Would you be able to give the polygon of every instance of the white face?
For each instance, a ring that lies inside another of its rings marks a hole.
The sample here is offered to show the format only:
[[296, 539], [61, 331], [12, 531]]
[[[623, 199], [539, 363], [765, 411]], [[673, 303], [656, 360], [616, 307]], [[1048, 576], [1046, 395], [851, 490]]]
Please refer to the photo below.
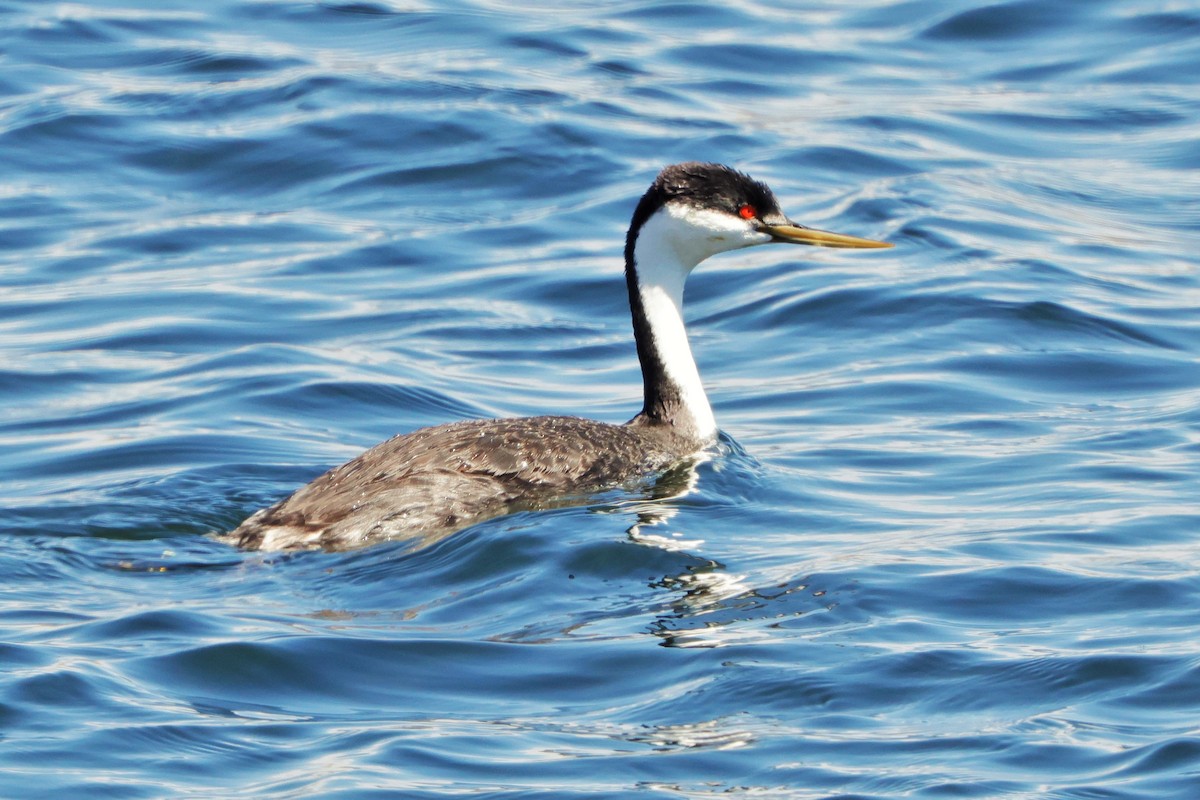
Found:
[[667, 203], [647, 221], [639, 235], [639, 240], [654, 237], [675, 253], [679, 262], [690, 269], [709, 257], [718, 253], [768, 243], [773, 237], [757, 230], [752, 222], [732, 214], [712, 209], [701, 209], [682, 203]]

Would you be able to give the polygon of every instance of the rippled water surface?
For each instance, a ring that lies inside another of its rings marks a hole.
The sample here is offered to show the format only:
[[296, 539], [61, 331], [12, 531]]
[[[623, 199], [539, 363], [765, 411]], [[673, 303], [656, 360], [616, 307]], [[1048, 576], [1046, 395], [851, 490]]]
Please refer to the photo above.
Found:
[[[0, 0], [0, 796], [16, 798], [1106, 798], [1200, 797], [1200, 6], [1143, 0], [523, 4], [266, 0], [58, 2]], [[389, 543], [344, 553], [246, 554], [209, 536], [392, 433], [465, 417], [561, 412], [624, 421], [641, 402], [619, 258], [632, 205], [662, 164], [692, 159], [726, 161], [769, 182], [797, 221], [897, 243], [889, 252], [759, 248], [706, 262], [689, 284], [690, 333], [724, 436], [685, 496], [664, 500], [610, 492], [591, 505], [494, 519], [423, 549]]]

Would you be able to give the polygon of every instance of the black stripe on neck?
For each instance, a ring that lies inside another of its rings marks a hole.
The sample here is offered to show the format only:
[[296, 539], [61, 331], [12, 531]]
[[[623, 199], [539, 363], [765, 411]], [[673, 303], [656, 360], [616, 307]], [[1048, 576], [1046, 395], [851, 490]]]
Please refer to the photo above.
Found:
[[648, 220], [668, 202], [686, 203], [695, 207], [723, 210], [735, 215], [743, 205], [750, 204], [763, 216], [776, 214], [782, 216], [777, 200], [766, 185], [724, 165], [708, 163], [689, 162], [665, 167], [641, 198], [633, 214], [625, 245], [625, 271], [635, 340], [644, 383], [644, 403], [642, 411], [634, 420], [650, 424], [664, 424], [681, 428], [690, 426], [690, 418], [683, 413], [682, 390], [668, 376], [665, 365], [653, 341], [653, 334], [640, 294], [635, 250], [639, 234]]
[[634, 336], [643, 379], [643, 392], [644, 402], [642, 410], [635, 419], [650, 424], [678, 425], [683, 405], [681, 388], [668, 376], [665, 364], [654, 341], [654, 334], [642, 300], [635, 256], [636, 231], [631, 228], [631, 235], [627, 242], [625, 275], [627, 284]]

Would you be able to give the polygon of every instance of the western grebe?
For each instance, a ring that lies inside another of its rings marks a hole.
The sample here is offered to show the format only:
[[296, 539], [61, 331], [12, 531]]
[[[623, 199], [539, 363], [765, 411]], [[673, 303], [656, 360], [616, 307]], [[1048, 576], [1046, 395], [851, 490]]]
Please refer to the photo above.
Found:
[[716, 253], [775, 242], [842, 248], [884, 248], [891, 244], [807, 228], [788, 221], [769, 187], [721, 164], [684, 163], [663, 168], [637, 206], [625, 242], [625, 269], [636, 347], [643, 375], [644, 403], [641, 412], [623, 425], [567, 416], [554, 416], [464, 421], [426, 428], [392, 438], [329, 471], [280, 502], [253, 514], [225, 538], [244, 548], [268, 550], [317, 548], [342, 549], [382, 539], [415, 539], [447, 534], [476, 522], [517, 510], [549, 505], [568, 497], [581, 497], [659, 471], [699, 453], [716, 439], [717, 427], [688, 343], [682, 310], [684, 282], [694, 267]]

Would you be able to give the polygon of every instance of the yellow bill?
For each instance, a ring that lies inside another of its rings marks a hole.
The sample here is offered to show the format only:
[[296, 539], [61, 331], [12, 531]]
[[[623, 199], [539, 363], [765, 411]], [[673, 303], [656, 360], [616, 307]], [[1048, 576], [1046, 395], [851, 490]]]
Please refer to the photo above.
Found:
[[779, 242], [836, 248], [890, 248], [894, 246], [890, 243], [804, 227], [792, 224], [779, 225], [765, 224], [758, 229], [771, 235]]

